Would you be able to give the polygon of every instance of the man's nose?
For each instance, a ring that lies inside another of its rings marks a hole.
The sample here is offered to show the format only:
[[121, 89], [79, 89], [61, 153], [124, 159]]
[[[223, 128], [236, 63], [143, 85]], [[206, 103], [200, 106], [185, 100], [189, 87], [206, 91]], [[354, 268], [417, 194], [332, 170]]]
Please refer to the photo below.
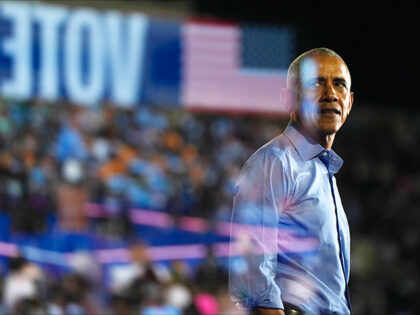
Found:
[[329, 83], [327, 83], [324, 88], [322, 97], [321, 101], [328, 102], [336, 102], [338, 99], [333, 84]]

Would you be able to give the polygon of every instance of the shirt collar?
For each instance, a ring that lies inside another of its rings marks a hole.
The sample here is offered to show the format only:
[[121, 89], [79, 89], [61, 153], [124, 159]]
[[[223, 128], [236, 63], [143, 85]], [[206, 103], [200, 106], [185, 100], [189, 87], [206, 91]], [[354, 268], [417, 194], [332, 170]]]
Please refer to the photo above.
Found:
[[[297, 125], [294, 121], [291, 121], [284, 132], [284, 135], [287, 137], [294, 147], [303, 161], [307, 161], [312, 159], [318, 156], [324, 149], [321, 145], [315, 142], [309, 137], [301, 133]], [[330, 168], [330, 172], [337, 173], [343, 164], [343, 160], [332, 150], [330, 150], [330, 162], [329, 160]]]

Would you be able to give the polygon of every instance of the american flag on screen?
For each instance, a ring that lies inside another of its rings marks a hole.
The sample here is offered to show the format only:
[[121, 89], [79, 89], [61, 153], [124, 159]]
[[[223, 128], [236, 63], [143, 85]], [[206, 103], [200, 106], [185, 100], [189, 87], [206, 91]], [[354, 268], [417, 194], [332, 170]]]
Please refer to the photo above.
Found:
[[286, 85], [286, 78], [287, 68], [294, 54], [292, 33], [287, 28], [246, 26], [242, 27], [237, 25], [196, 22], [188, 22], [183, 25], [182, 36], [183, 71], [182, 76], [182, 103], [188, 108], [203, 110], [241, 112], [287, 114], [290, 108], [285, 108], [280, 101], [280, 89]]

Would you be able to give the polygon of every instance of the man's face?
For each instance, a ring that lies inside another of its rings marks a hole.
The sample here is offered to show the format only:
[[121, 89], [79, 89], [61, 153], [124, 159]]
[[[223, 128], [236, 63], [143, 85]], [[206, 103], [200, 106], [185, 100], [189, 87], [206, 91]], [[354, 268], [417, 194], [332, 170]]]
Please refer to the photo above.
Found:
[[346, 65], [341, 59], [331, 56], [311, 56], [302, 61], [300, 69], [299, 81], [297, 85], [297, 100], [299, 104], [299, 108], [296, 119], [308, 129], [319, 134], [335, 134], [341, 127], [344, 123], [350, 111], [353, 101], [353, 94], [350, 90], [350, 77]]

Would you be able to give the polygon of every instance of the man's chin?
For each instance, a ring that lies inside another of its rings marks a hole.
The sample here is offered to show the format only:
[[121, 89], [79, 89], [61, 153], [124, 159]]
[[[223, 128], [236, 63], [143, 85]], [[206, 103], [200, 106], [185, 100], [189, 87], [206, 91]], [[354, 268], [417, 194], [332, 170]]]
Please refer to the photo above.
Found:
[[336, 125], [332, 126], [326, 126], [318, 125], [318, 131], [322, 134], [327, 135], [331, 135], [337, 133], [339, 131], [340, 127]]

